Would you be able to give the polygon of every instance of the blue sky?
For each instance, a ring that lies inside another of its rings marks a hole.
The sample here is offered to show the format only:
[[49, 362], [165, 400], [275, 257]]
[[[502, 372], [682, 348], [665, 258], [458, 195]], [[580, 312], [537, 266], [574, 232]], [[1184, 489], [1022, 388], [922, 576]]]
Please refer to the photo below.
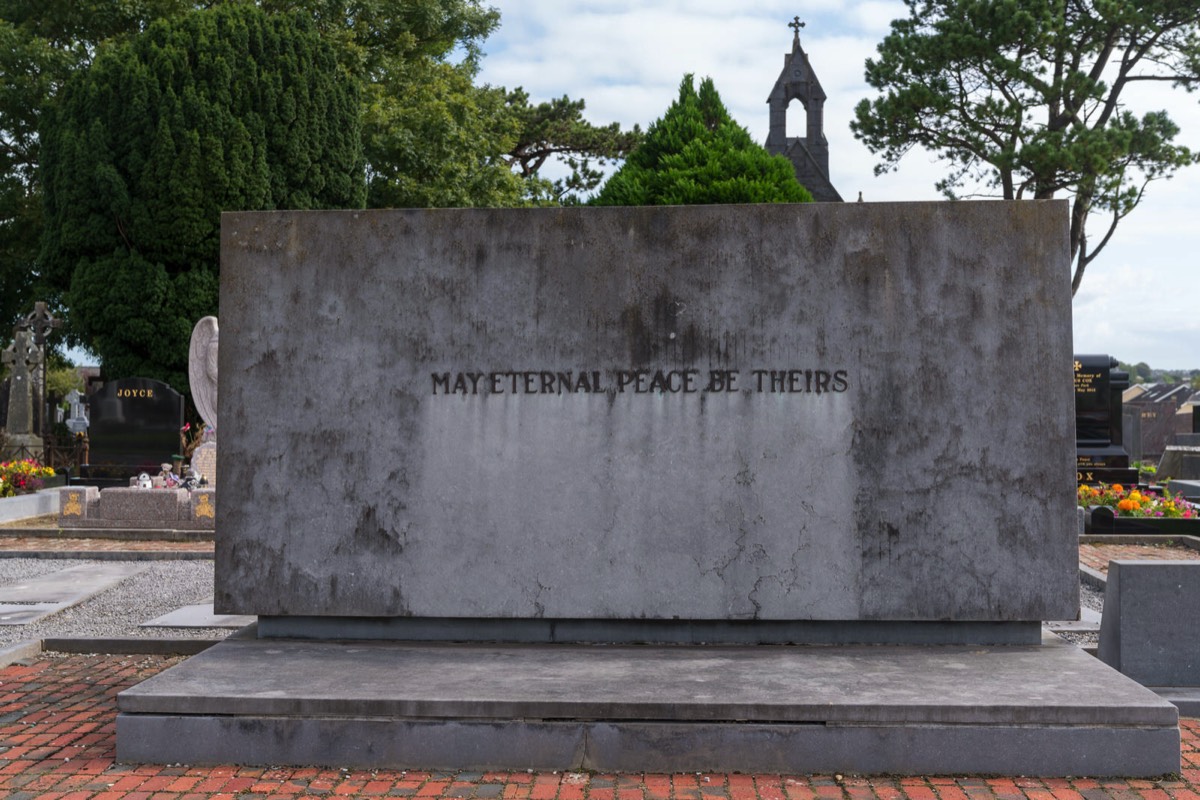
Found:
[[[523, 86], [535, 101], [566, 95], [587, 100], [587, 117], [595, 123], [650, 124], [672, 102], [684, 73], [712, 77], [732, 115], [760, 141], [765, 141], [768, 123], [766, 100], [792, 41], [787, 23], [798, 14], [806, 23], [800, 38], [826, 91], [825, 126], [830, 145], [831, 179], [844, 198], [854, 199], [861, 190], [866, 201], [941, 200], [933, 185], [944, 173], [942, 165], [927, 152], [910, 152], [895, 173], [874, 177], [875, 158], [848, 131], [854, 105], [873, 94], [863, 80], [863, 65], [888, 30], [889, 22], [906, 12], [900, 0], [837, 1], [829, 0], [739, 2], [716, 0], [490, 0], [501, 12], [501, 28], [484, 44], [481, 81], [509, 87]], [[1200, 165], [1169, 181], [1152, 183], [1141, 206], [1120, 225], [1112, 243], [1089, 268], [1073, 304], [1074, 348], [1077, 353], [1108, 353], [1128, 363], [1145, 362], [1162, 369], [1200, 368], [1200, 276], [1193, 265], [1200, 251]], [[1178, 141], [1200, 151], [1200, 96], [1163, 88], [1142, 97], [1132, 111], [1167, 109], [1183, 130]], [[795, 103], [788, 133], [794, 136], [804, 123]]]

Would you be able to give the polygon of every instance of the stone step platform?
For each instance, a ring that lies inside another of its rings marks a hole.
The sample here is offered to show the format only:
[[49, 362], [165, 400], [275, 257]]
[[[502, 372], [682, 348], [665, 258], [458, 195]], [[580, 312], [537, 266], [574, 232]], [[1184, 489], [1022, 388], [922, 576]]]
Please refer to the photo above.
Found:
[[248, 630], [118, 695], [117, 759], [126, 762], [290, 764], [439, 769], [535, 769], [668, 772], [697, 771], [1089, 775], [1155, 776], [1178, 771], [1181, 761], [1176, 708], [1075, 647], [1049, 634], [1041, 646], [620, 646], [437, 644], [260, 639]]

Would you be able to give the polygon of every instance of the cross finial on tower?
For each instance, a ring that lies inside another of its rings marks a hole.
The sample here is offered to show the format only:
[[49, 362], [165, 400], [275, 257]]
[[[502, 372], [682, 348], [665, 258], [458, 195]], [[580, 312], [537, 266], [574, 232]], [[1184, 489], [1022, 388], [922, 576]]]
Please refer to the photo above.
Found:
[[798, 38], [800, 28], [805, 27], [806, 23], [800, 20], [799, 16], [795, 16], [793, 21], [787, 25], [790, 27], [794, 30], [794, 36]]

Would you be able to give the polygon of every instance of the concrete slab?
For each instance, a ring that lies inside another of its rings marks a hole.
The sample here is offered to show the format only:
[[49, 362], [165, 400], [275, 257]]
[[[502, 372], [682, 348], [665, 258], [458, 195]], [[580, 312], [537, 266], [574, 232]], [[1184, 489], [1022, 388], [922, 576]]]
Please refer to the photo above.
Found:
[[0, 587], [0, 603], [56, 603], [70, 605], [80, 602], [113, 586], [147, 568], [147, 564], [117, 563], [91, 563], [61, 570]]
[[35, 658], [41, 654], [42, 650], [40, 640], [23, 640], [4, 646], [0, 646], [0, 668], [7, 666], [22, 660]]
[[17, 496], [0, 500], [0, 522], [8, 522], [58, 513], [59, 507], [59, 500], [58, 489], [46, 489], [32, 494]]
[[306, 763], [435, 768], [529, 768], [806, 770], [1158, 775], [1180, 768], [1176, 707], [1052, 635], [1040, 646], [979, 647], [841, 646], [692, 647], [433, 645], [390, 642], [314, 642], [233, 638], [118, 695], [118, 760], [127, 761]]
[[66, 603], [34, 603], [17, 605], [11, 604], [0, 605], [0, 625], [21, 625], [30, 624], [59, 611], [67, 607]]
[[207, 602], [182, 607], [143, 623], [139, 627], [202, 628], [241, 628], [254, 623], [257, 618], [253, 616], [239, 615], [219, 615], [214, 613], [211, 597]]

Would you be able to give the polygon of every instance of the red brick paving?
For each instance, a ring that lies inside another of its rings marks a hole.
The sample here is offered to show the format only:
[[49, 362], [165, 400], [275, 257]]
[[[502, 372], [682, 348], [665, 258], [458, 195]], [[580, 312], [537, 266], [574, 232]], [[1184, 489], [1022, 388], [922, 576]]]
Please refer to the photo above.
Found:
[[1080, 543], [1079, 548], [1080, 563], [1106, 574], [1109, 561], [1118, 559], [1139, 560], [1161, 560], [1200, 559], [1200, 550], [1180, 545], [1136, 544], [1090, 544]]
[[987, 778], [959, 776], [865, 777], [848, 775], [636, 774], [489, 772], [483, 773], [301, 768], [191, 767], [184, 765], [128, 765], [114, 763], [115, 694], [179, 661], [177, 657], [89, 656], [49, 657], [0, 669], [0, 796], [10, 800], [288, 800], [311, 796], [373, 798], [422, 797], [515, 800], [1102, 800], [1200, 800], [1200, 719], [1181, 719], [1183, 773], [1166, 780]]

